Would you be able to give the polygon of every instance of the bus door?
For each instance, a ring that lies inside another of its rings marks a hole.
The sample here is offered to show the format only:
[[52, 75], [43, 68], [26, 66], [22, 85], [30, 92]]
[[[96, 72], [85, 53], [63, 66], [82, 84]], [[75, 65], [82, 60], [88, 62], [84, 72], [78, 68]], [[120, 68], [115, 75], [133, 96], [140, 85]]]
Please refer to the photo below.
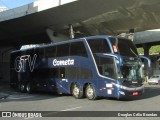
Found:
[[63, 93], [69, 93], [68, 79], [66, 78], [65, 71], [65, 67], [61, 67], [60, 69], [59, 67], [59, 77], [57, 81], [58, 92]]
[[[101, 92], [101, 94], [105, 95], [107, 94], [109, 96], [115, 96], [116, 92], [117, 91], [113, 88], [112, 83], [112, 82], [116, 82], [117, 80], [117, 60], [114, 55], [107, 54], [99, 55], [101, 54], [97, 55], [99, 54], [95, 55], [96, 61], [100, 75], [104, 77], [105, 79], [106, 80], [103, 82], [98, 82], [99, 90], [100, 88]], [[105, 90], [101, 90], [102, 89], [104, 89], [105, 87]], [[105, 85], [104, 83], [105, 82]]]

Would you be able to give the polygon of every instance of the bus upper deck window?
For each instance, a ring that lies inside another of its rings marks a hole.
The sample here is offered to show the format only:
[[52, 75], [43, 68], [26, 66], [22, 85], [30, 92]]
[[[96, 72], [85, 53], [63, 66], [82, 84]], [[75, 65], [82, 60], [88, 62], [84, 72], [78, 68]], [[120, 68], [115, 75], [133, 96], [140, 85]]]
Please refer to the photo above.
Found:
[[88, 42], [93, 53], [111, 53], [111, 50], [108, 43], [106, 39], [91, 39], [93, 40], [88, 40]]

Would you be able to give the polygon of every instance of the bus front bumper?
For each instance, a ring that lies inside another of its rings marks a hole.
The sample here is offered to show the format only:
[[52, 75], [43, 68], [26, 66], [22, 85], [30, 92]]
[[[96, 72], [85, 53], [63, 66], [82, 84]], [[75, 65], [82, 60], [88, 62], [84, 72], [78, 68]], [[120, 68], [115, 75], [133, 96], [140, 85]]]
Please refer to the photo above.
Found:
[[121, 85], [113, 83], [112, 83], [117, 89], [117, 93], [118, 91], [117, 97], [122, 98], [126, 97], [139, 96], [143, 94], [144, 92], [144, 85], [143, 85], [139, 87], [134, 86], [136, 87], [128, 87]]

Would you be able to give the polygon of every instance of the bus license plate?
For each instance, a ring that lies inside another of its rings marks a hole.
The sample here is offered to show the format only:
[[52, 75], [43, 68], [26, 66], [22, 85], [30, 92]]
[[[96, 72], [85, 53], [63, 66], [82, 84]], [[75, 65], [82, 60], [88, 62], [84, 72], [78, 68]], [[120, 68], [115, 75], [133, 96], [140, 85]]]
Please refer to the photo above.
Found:
[[133, 96], [137, 96], [138, 94], [138, 92], [133, 92]]

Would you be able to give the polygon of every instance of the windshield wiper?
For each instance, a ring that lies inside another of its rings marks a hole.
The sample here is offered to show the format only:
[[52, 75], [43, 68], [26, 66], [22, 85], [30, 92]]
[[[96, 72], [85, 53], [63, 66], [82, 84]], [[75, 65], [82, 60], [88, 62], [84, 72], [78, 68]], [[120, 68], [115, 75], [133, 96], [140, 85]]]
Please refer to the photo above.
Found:
[[131, 49], [133, 48], [130, 48], [131, 52], [137, 57], [139, 56]]

